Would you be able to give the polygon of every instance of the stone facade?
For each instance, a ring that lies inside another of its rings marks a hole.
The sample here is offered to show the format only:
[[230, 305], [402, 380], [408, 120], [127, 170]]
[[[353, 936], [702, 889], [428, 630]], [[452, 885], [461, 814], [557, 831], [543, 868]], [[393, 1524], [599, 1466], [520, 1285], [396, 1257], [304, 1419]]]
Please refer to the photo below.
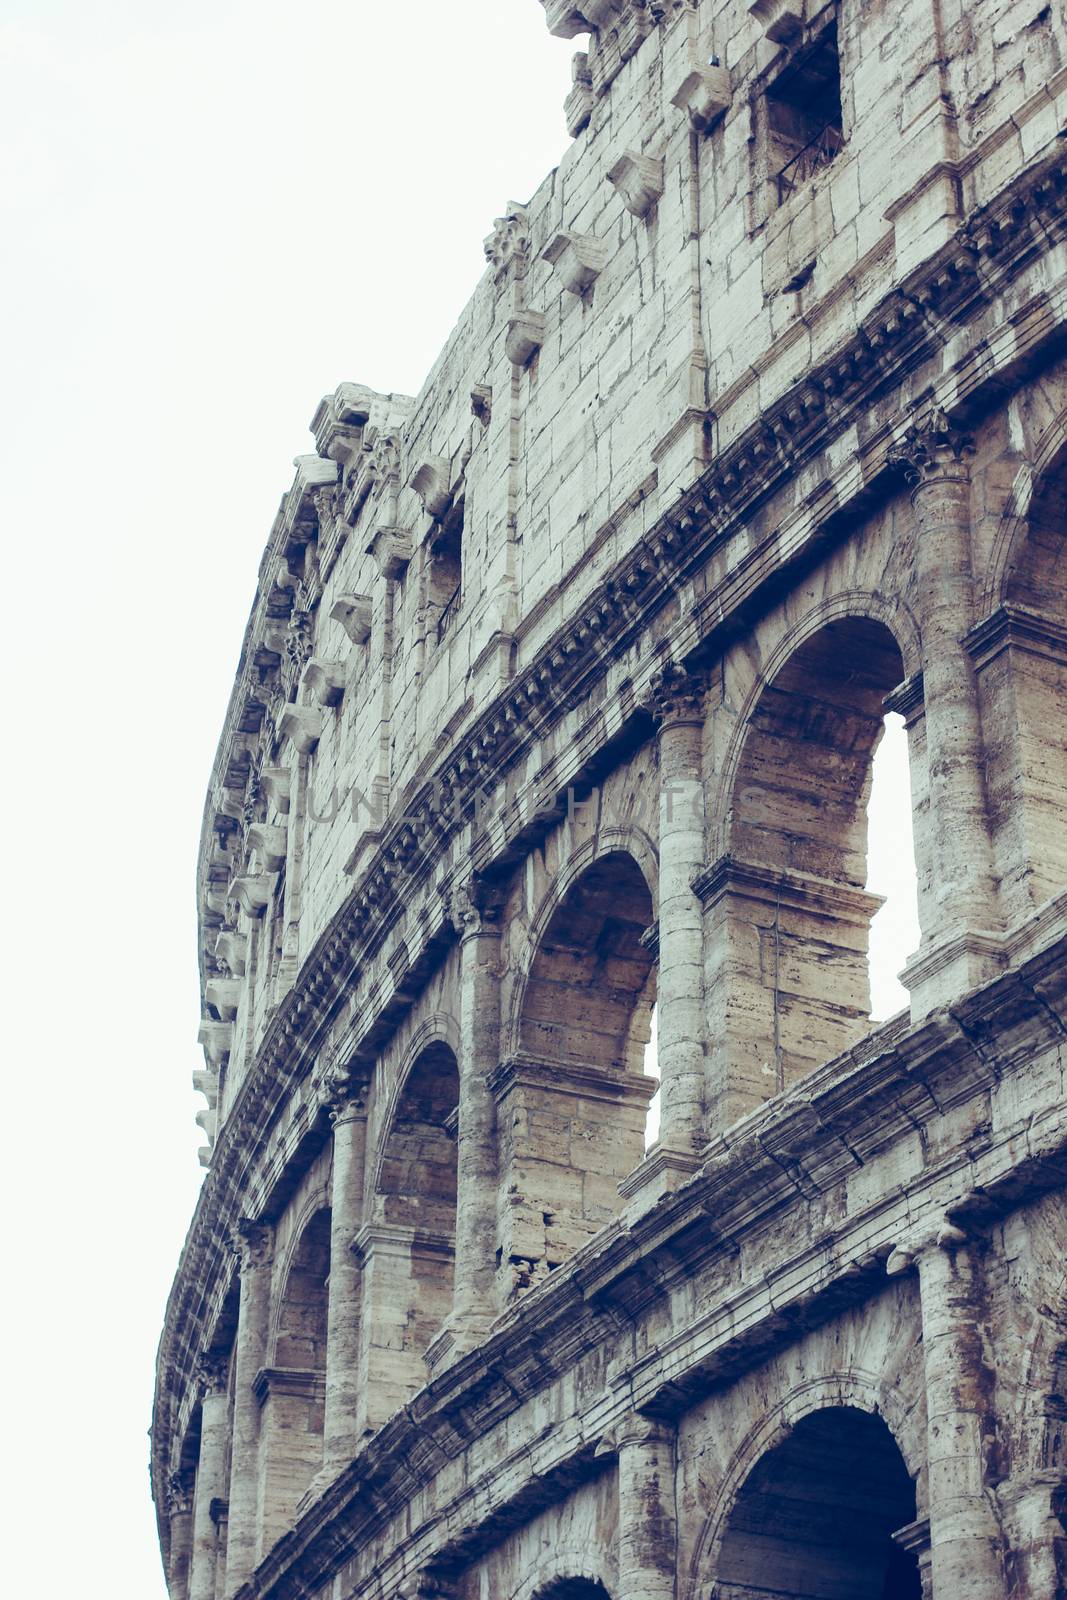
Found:
[[[1058, 0], [541, 0], [552, 31], [584, 39], [565, 112], [574, 144], [529, 204], [506, 204], [486, 243], [487, 271], [417, 399], [345, 383], [323, 401], [270, 536], [207, 800], [199, 865], [205, 1181], [171, 1297], [159, 1357], [151, 1468], [171, 1600], [565, 1600], [1039, 1600], [1067, 1595], [1067, 29]], [[878, 1026], [869, 1017], [866, 801], [887, 708], [907, 722], [921, 938], [903, 973], [911, 1009]], [[654, 1005], [661, 1086], [659, 1138], [646, 1150], [647, 1054]]]

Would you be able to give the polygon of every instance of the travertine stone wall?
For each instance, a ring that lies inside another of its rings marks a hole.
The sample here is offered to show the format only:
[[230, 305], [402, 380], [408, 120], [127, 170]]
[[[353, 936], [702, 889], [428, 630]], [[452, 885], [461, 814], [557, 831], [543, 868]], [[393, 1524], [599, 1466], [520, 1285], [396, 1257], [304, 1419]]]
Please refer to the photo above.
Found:
[[[482, 280], [417, 398], [342, 384], [322, 402], [271, 531], [206, 805], [199, 874], [207, 1176], [167, 1311], [153, 1425], [153, 1480], [173, 1600], [698, 1600], [831, 1600], [1040, 1600], [1067, 1593], [1067, 986], [1067, 361], [1067, 74], [1063, 7], [1034, 1], [542, 0], [548, 26], [581, 44], [565, 112], [574, 143], [530, 202], [501, 202]], [[867, 852], [871, 759], [888, 709], [906, 724], [921, 940], [902, 972], [910, 1007], [878, 1028], [869, 1020]]]

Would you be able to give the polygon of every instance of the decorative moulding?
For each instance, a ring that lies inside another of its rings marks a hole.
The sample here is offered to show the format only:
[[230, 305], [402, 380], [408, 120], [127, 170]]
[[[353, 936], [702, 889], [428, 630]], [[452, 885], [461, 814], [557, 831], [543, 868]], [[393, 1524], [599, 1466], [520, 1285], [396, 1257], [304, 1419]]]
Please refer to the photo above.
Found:
[[269, 872], [275, 872], [280, 869], [286, 858], [288, 837], [286, 826], [257, 823], [250, 826], [246, 836], [248, 845], [256, 852], [257, 863], [266, 867]]
[[321, 736], [322, 726], [321, 711], [316, 707], [288, 704], [283, 711], [279, 723], [280, 736], [291, 743], [299, 755], [307, 755], [315, 749]]
[[358, 645], [365, 645], [370, 637], [372, 621], [372, 606], [370, 597], [358, 594], [343, 594], [335, 601], [330, 612], [331, 619], [340, 623], [353, 644]]
[[505, 349], [509, 360], [517, 367], [525, 367], [543, 344], [545, 333], [545, 319], [542, 313], [523, 311], [514, 314], [509, 318], [505, 344]]
[[418, 495], [426, 512], [435, 519], [441, 519], [448, 510], [451, 502], [449, 487], [450, 463], [442, 457], [432, 456], [421, 462], [410, 479], [410, 486]]
[[205, 1001], [216, 1010], [223, 1021], [232, 1021], [237, 1015], [243, 985], [237, 978], [224, 978], [216, 977], [208, 980], [205, 986]]
[[707, 133], [726, 112], [731, 102], [730, 75], [722, 66], [708, 65], [690, 69], [683, 77], [670, 97], [672, 104], [688, 115], [691, 124], [698, 132]]
[[230, 886], [230, 897], [237, 901], [243, 911], [250, 917], [257, 917], [261, 916], [273, 897], [277, 882], [276, 875], [271, 873], [242, 874], [234, 879]]
[[750, 14], [761, 27], [766, 37], [773, 43], [784, 44], [793, 40], [802, 32], [803, 20], [803, 10], [801, 0], [751, 0], [748, 9]]
[[587, 236], [561, 231], [542, 253], [542, 258], [553, 266], [567, 291], [580, 297], [590, 288], [605, 267], [608, 257], [608, 247], [600, 241]]
[[220, 1067], [232, 1048], [233, 1028], [231, 1023], [206, 1019], [201, 1022], [197, 1041], [204, 1049], [209, 1060], [216, 1068]]
[[345, 686], [345, 671], [343, 663], [312, 657], [306, 665], [301, 680], [311, 704], [323, 707], [332, 707], [338, 705], [343, 697]]
[[372, 555], [376, 562], [380, 573], [387, 581], [394, 581], [401, 577], [412, 559], [412, 543], [407, 531], [396, 527], [380, 526], [366, 548], [366, 553]]
[[280, 814], [289, 814], [291, 799], [291, 773], [289, 767], [265, 767], [260, 774], [260, 783], [261, 789]]
[[608, 173], [609, 180], [616, 189], [628, 211], [639, 218], [646, 216], [662, 195], [664, 187], [664, 168], [662, 160], [627, 151], [619, 159]]
[[245, 976], [247, 961], [247, 936], [233, 930], [226, 930], [218, 936], [215, 946], [215, 956], [224, 962], [231, 972], [238, 976]]

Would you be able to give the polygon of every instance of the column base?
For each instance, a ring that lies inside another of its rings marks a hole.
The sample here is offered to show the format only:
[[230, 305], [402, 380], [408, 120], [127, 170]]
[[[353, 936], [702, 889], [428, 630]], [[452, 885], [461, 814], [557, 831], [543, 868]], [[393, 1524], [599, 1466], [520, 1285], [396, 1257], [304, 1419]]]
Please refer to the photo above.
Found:
[[627, 1203], [624, 1215], [638, 1216], [652, 1207], [662, 1196], [675, 1191], [688, 1181], [702, 1166], [702, 1158], [694, 1152], [677, 1150], [657, 1144], [650, 1149], [638, 1166], [619, 1183], [618, 1188], [620, 1194]]
[[986, 930], [965, 930], [947, 936], [928, 946], [922, 947], [909, 958], [899, 978], [910, 994], [912, 1024], [918, 1024], [938, 1008], [951, 1003], [996, 977], [1004, 968], [1007, 957], [1004, 934]]

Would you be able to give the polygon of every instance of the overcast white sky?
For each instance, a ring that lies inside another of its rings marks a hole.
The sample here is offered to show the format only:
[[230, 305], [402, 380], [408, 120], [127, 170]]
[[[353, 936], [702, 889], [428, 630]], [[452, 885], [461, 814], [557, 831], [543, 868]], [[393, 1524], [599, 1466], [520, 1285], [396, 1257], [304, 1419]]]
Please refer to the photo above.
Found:
[[6, 1588], [36, 1593], [163, 1599], [146, 1473], [152, 1365], [167, 1290], [200, 1180], [191, 1071], [200, 1064], [193, 880], [201, 806], [264, 542], [318, 398], [346, 378], [384, 390], [416, 391], [482, 268], [481, 240], [509, 198], [527, 199], [566, 146], [562, 109], [573, 45], [549, 37], [538, 0], [309, 0], [285, 6], [273, 0], [0, 0], [0, 213], [3, 219], [0, 417], [6, 550], [8, 971], [6, 1216], [7, 1494]]

